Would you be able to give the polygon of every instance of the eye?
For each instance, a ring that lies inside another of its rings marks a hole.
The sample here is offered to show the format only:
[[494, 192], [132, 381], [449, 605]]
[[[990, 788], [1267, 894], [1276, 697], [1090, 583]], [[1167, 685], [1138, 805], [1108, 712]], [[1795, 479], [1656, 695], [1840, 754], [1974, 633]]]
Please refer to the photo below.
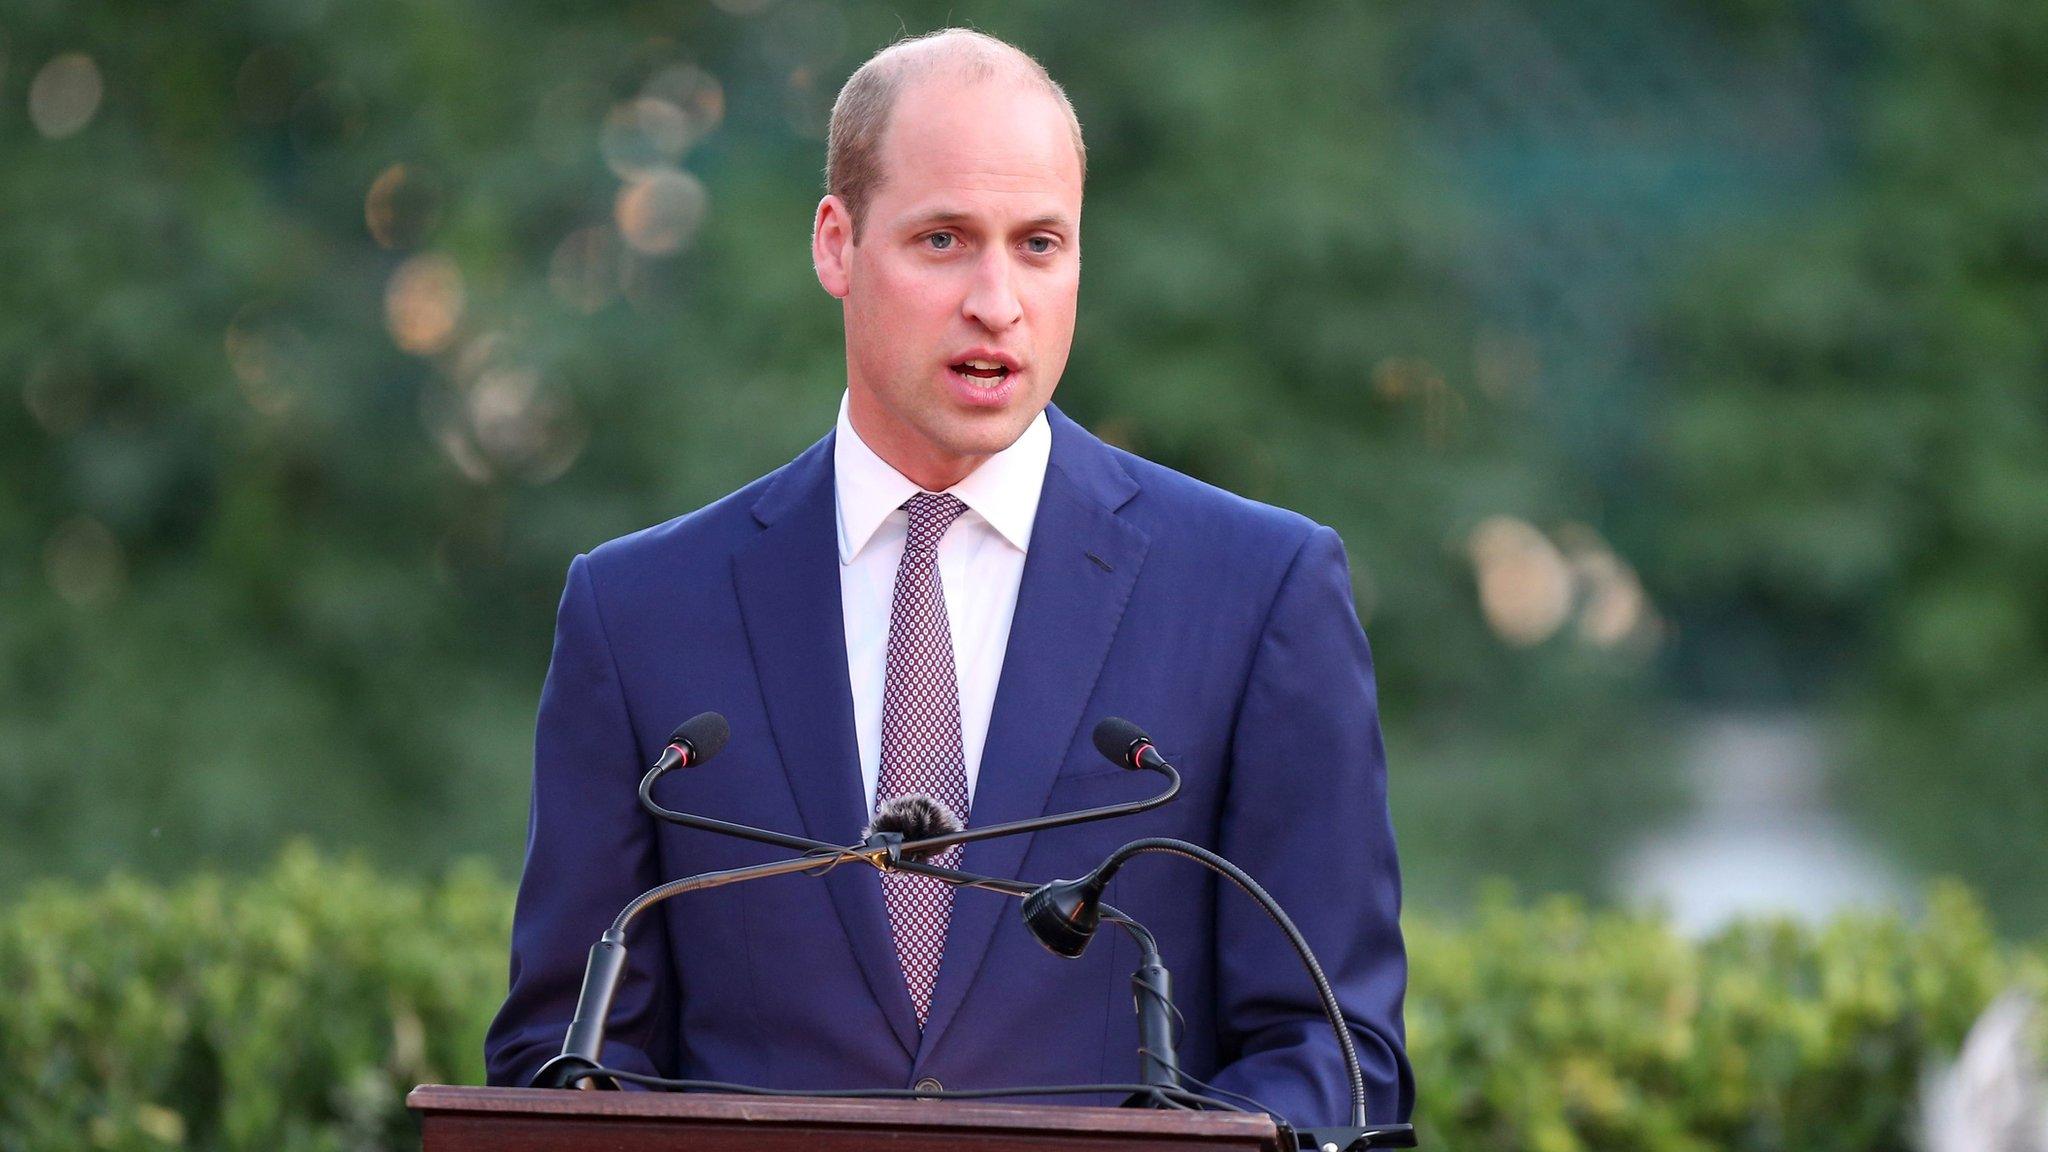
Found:
[[1035, 236], [1026, 240], [1025, 244], [1027, 249], [1031, 254], [1038, 255], [1050, 254], [1056, 247], [1056, 242], [1053, 238], [1045, 236]]
[[955, 247], [956, 239], [950, 232], [937, 232], [929, 235], [925, 238], [929, 246], [936, 251], [945, 251]]

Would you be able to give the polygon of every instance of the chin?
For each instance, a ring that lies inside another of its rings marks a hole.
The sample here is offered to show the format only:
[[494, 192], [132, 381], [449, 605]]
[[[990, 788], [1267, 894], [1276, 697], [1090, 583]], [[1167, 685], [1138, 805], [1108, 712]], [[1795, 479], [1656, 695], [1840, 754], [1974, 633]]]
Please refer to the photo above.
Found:
[[992, 413], [981, 419], [962, 422], [950, 430], [953, 434], [947, 438], [948, 447], [961, 456], [989, 456], [1008, 448], [1019, 439], [1036, 414], [1035, 410], [1029, 413], [1019, 412]]

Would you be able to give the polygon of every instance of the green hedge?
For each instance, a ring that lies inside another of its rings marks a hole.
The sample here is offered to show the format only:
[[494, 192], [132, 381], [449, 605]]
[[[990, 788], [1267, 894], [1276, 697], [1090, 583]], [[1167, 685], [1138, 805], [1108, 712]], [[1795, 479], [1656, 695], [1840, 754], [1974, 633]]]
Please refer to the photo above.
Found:
[[481, 1037], [504, 989], [511, 900], [508, 886], [481, 868], [461, 869], [435, 885], [396, 880], [297, 848], [266, 875], [245, 881], [198, 877], [167, 886], [120, 878], [93, 889], [54, 884], [38, 887], [0, 916], [0, 1070], [0, 1148], [8, 1152], [86, 1149], [365, 1149], [416, 1146], [416, 1130], [403, 1106], [403, 1090], [423, 1081], [481, 1082]]
[[1941, 886], [1912, 923], [1890, 914], [1844, 916], [1817, 930], [1774, 920], [1739, 925], [1700, 943], [1687, 941], [1653, 918], [1587, 910], [1562, 897], [1520, 909], [1496, 893], [1469, 922], [1443, 923], [1412, 916], [1406, 923], [1413, 969], [1407, 1020], [1421, 1098], [1418, 1122], [1434, 1147], [1569, 1152], [1580, 1149], [1877, 1151], [1910, 1148], [1909, 1127], [1923, 1071], [1951, 1059], [1971, 1023], [1994, 995], [2014, 983], [2042, 987], [2044, 954], [2000, 945], [1977, 901], [1958, 887]]
[[[121, 878], [93, 888], [45, 884], [0, 911], [0, 1044], [0, 1149], [377, 1149], [417, 1143], [401, 1096], [414, 1082], [479, 1080], [481, 1036], [503, 987], [511, 890], [483, 868], [462, 869], [433, 884], [399, 880], [299, 849], [257, 879], [190, 878], [168, 886]], [[1422, 1093], [1418, 1122], [1429, 1148], [1566, 1152], [1576, 1149], [1902, 1149], [1922, 1068], [1950, 1056], [1975, 1015], [2004, 986], [2043, 980], [2043, 955], [1999, 944], [1971, 897], [1943, 888], [1914, 924], [1889, 916], [1844, 918], [1819, 931], [1770, 922], [1743, 926], [1695, 945], [1655, 921], [1551, 900], [1523, 908], [1501, 893], [1459, 922], [1411, 916], [1411, 1048]]]

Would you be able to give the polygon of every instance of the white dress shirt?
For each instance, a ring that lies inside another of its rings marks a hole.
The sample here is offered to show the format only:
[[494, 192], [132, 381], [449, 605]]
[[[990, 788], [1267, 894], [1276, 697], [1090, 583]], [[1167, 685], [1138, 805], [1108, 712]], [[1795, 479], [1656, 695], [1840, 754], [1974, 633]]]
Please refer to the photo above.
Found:
[[[1012, 445], [988, 459], [948, 491], [968, 507], [942, 537], [936, 554], [954, 652], [967, 789], [971, 805], [1051, 447], [1049, 424], [1042, 411]], [[843, 396], [834, 449], [835, 491], [842, 612], [861, 774], [868, 811], [874, 811], [880, 767], [887, 638], [896, 574], [907, 535], [908, 517], [900, 505], [922, 489], [881, 459], [853, 430]]]

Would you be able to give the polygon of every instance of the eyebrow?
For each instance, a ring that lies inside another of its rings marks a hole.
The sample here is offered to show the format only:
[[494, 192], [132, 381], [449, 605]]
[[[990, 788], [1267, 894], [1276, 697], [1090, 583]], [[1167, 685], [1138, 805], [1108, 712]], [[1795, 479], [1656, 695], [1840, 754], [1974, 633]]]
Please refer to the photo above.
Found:
[[[975, 223], [975, 217], [970, 213], [952, 208], [939, 208], [916, 215], [903, 221], [901, 226], [912, 231], [938, 225], [965, 225]], [[1047, 213], [1022, 222], [1019, 230], [1030, 231], [1046, 230], [1065, 232], [1071, 232], [1071, 221], [1062, 213]]]

